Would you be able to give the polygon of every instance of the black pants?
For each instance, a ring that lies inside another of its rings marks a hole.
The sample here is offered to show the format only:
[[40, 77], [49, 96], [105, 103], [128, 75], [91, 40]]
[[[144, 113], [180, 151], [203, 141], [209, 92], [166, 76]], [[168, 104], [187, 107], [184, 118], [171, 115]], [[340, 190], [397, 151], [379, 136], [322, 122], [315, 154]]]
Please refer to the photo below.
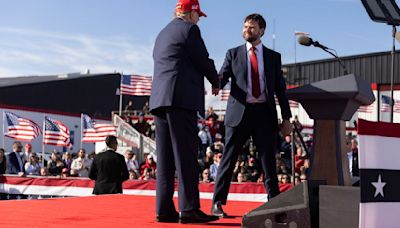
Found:
[[269, 112], [265, 104], [259, 104], [255, 105], [249, 104], [246, 107], [243, 118], [238, 126], [234, 127], [226, 126], [225, 137], [225, 146], [221, 162], [218, 169], [213, 198], [213, 203], [220, 202], [225, 205], [226, 203], [235, 164], [246, 140], [251, 136], [253, 137], [257, 152], [259, 153], [261, 163], [264, 174], [264, 184], [269, 197], [273, 197], [279, 194], [279, 190], [276, 169], [276, 162], [275, 157], [276, 149], [277, 127], [275, 118], [271, 117], [271, 112]]
[[198, 132], [197, 123], [197, 112], [195, 111], [176, 108], [167, 108], [159, 110], [155, 114], [157, 157], [156, 202], [156, 212], [158, 215], [165, 214], [170, 214], [176, 211], [172, 198], [174, 193], [175, 169], [178, 175], [178, 192], [179, 207], [180, 211], [186, 211], [195, 210], [200, 208], [199, 193], [198, 187], [199, 179], [199, 171], [197, 158], [198, 154], [198, 141], [197, 136]]

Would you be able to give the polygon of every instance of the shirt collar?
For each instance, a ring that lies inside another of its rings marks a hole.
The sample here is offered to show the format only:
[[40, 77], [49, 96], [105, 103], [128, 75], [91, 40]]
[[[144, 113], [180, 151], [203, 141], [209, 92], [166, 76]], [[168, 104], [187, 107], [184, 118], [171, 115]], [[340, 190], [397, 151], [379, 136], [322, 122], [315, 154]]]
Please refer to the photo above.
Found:
[[[263, 46], [262, 42], [259, 43], [259, 44], [255, 46], [256, 49], [258, 53], [261, 53]], [[250, 42], [246, 42], [246, 48], [248, 52], [252, 46], [252, 44]]]

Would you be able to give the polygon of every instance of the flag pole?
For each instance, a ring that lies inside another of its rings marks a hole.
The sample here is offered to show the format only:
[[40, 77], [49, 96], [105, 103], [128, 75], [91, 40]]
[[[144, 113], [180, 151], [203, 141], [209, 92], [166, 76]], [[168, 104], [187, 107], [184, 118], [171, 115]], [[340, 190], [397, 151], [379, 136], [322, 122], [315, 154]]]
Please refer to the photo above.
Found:
[[81, 133], [80, 148], [83, 148], [83, 113], [81, 113], [81, 129], [80, 127]]
[[45, 142], [44, 144], [45, 138], [45, 128], [46, 116], [44, 113], [43, 123], [43, 127], [42, 142], [42, 167], [44, 167], [44, 163], [45, 157], [44, 155], [45, 153], [44, 149], [45, 151]]
[[2, 138], [3, 136], [2, 148], [5, 149], [5, 113], [3, 109], [3, 120], [2, 125], [3, 123], [2, 130], [3, 133]]
[[123, 80], [123, 72], [121, 72], [120, 84], [119, 87], [120, 85], [119, 89], [119, 93], [120, 97], [119, 102], [119, 115], [121, 118], [122, 112], [122, 100], [123, 102], [122, 98], [123, 100], [122, 95], [121, 87]]

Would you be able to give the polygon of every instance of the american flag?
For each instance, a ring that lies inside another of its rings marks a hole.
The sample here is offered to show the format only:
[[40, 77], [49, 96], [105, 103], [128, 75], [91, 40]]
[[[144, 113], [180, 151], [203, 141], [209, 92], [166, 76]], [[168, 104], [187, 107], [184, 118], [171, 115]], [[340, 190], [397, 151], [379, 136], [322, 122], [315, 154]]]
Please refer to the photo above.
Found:
[[81, 119], [82, 117], [82, 142], [103, 142], [108, 135], [116, 135], [116, 128], [115, 126], [111, 124], [107, 124], [97, 123], [89, 116], [85, 114], [82, 114]]
[[44, 140], [43, 144], [52, 145], [66, 147], [72, 148], [72, 145], [70, 139], [70, 133], [67, 126], [61, 122], [57, 120], [45, 116], [45, 121]]
[[220, 91], [220, 100], [223, 101], [227, 101], [230, 95], [230, 89], [223, 89], [221, 90]]
[[390, 100], [391, 100], [389, 96], [383, 95], [381, 97], [381, 112], [390, 112], [391, 107], [390, 104], [391, 104]]
[[374, 105], [375, 103], [370, 104], [372, 105], [368, 105], [360, 106], [357, 111], [359, 112], [368, 113], [372, 113], [374, 110]]
[[400, 113], [400, 100], [396, 100], [395, 98], [393, 111], [397, 113]]
[[42, 133], [41, 129], [36, 123], [31, 120], [24, 118], [21, 117], [13, 113], [4, 111], [7, 127], [7, 131], [5, 134], [5, 136], [19, 140], [31, 142], [35, 138]]
[[142, 96], [150, 96], [151, 94], [152, 78], [151, 76], [129, 75], [122, 75], [121, 88], [121, 94], [125, 95]]

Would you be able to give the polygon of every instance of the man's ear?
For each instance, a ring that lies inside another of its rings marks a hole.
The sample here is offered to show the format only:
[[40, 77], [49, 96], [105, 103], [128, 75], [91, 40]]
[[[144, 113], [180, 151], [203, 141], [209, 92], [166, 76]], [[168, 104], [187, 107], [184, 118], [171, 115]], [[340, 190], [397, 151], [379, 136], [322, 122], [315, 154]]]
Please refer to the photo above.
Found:
[[264, 28], [260, 30], [261, 32], [261, 38], [264, 34], [266, 29]]

